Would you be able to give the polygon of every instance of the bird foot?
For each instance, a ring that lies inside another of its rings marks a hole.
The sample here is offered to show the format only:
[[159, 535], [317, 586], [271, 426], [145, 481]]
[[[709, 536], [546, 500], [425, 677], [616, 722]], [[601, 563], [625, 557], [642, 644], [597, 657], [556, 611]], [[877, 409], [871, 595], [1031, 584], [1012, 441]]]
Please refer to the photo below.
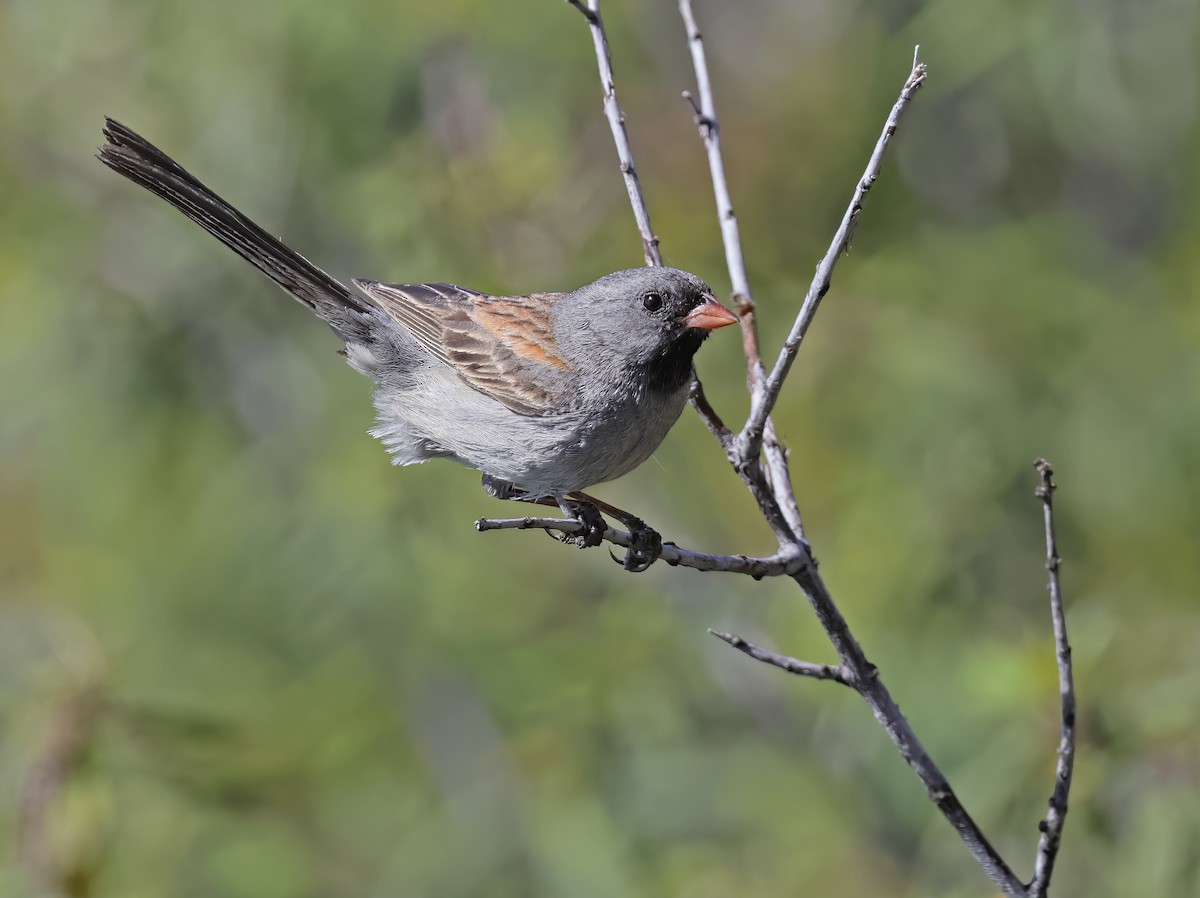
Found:
[[[596, 501], [579, 492], [572, 497], [543, 497], [533, 498], [524, 490], [512, 483], [485, 473], [482, 477], [482, 487], [488, 495], [501, 500], [531, 501], [538, 504], [557, 505], [565, 516], [581, 525], [581, 531], [571, 534], [551, 534], [556, 540], [583, 548], [598, 546], [603, 542], [607, 524]], [[663, 547], [662, 537], [639, 518], [612, 506], [599, 503], [609, 513], [620, 520], [628, 529], [631, 541], [622, 560], [609, 553], [625, 570], [636, 573], [645, 571], [660, 557]]]
[[630, 543], [623, 560], [616, 559], [626, 571], [637, 573], [647, 570], [658, 558], [662, 554], [663, 544], [660, 534], [648, 526], [638, 518], [631, 518], [624, 522], [629, 529]]
[[607, 529], [607, 524], [598, 508], [593, 503], [576, 500], [563, 500], [560, 506], [565, 513], [582, 525], [583, 529], [579, 533], [561, 536], [562, 542], [584, 548], [599, 546], [603, 541], [604, 534]]

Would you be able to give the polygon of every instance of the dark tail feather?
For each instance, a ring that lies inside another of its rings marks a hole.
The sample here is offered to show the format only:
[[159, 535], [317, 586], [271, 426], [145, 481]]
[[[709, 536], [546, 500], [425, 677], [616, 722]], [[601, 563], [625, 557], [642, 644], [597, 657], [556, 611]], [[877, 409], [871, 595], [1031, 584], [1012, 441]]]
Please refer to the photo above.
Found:
[[97, 154], [101, 161], [118, 173], [162, 198], [247, 260], [328, 323], [344, 338], [364, 338], [367, 322], [363, 316], [374, 317], [371, 304], [245, 217], [155, 146], [127, 127], [106, 116], [105, 136], [107, 141]]

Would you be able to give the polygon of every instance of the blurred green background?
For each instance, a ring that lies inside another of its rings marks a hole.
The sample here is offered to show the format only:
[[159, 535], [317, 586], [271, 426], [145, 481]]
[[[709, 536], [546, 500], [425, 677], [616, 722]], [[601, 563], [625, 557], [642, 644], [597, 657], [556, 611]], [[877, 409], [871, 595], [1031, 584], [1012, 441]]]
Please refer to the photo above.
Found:
[[[816, 661], [833, 656], [794, 586], [657, 566], [641, 577], [532, 533], [475, 534], [474, 517], [511, 511], [483, 495], [476, 474], [443, 462], [397, 471], [370, 437], [369, 384], [340, 362], [332, 336], [256, 272], [160, 202], [94, 161], [104, 113], [145, 133], [267, 228], [337, 275], [455, 282], [498, 293], [569, 288], [641, 259], [600, 103], [591, 43], [580, 16], [560, 0], [254, 0], [6, 0], [0, 21], [0, 896], [549, 896], [553, 898], [990, 895], [994, 892], [855, 695], [758, 665], [704, 634], [714, 625]], [[777, 348], [920, 43], [932, 76], [913, 104], [778, 409], [809, 531], [834, 594], [928, 746], [992, 838], [1027, 875], [1052, 775], [1058, 708], [1032, 459], [1045, 453], [1059, 469], [1060, 533], [1081, 707], [1078, 771], [1055, 896], [1200, 894], [1200, 359], [1197, 3], [825, 0], [700, 2], [734, 194], [770, 354]], [[620, 94], [665, 258], [728, 291], [704, 157], [680, 91], [694, 83], [674, 2], [607, 2]], [[711, 551], [769, 552], [771, 538], [707, 432], [689, 411], [651, 463], [597, 493], [641, 513], [670, 539]], [[713, 402], [733, 421], [746, 413], [738, 339], [721, 332], [698, 359]]]

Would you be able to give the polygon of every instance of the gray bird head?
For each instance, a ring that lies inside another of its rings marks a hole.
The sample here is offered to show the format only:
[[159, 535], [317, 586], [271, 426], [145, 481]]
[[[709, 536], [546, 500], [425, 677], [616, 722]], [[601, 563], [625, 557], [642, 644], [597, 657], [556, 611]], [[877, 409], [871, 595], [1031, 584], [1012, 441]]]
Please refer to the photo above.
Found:
[[611, 383], [633, 377], [645, 380], [647, 387], [671, 392], [682, 387], [689, 378], [693, 356], [712, 329], [737, 322], [734, 314], [717, 302], [711, 290], [698, 276], [673, 268], [640, 268], [613, 272], [570, 293], [554, 305], [552, 316], [556, 340], [567, 358], [575, 364], [592, 366]]

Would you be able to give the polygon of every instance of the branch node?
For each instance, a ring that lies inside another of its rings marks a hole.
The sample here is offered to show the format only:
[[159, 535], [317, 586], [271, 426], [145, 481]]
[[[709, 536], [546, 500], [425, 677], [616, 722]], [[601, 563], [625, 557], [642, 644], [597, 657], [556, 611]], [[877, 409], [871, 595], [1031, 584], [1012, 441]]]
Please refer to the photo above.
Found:
[[693, 113], [693, 120], [700, 130], [702, 138], [707, 140], [711, 134], [715, 129], [717, 124], [715, 119], [705, 114], [690, 91], [684, 90], [681, 95], [689, 105]]
[[580, 0], [567, 0], [567, 2], [578, 10], [584, 17], [591, 26], [598, 26], [600, 22], [598, 14], [588, 7]]

